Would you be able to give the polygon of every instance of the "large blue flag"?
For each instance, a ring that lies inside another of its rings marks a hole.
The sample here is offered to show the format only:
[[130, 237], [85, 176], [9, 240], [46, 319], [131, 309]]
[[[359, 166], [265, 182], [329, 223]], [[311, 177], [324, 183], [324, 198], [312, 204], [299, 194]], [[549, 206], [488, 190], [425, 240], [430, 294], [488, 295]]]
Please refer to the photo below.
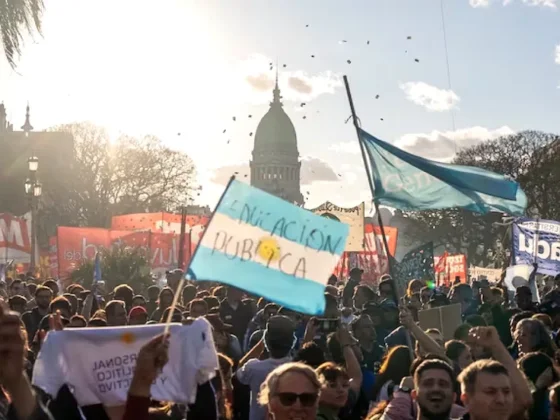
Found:
[[462, 208], [482, 214], [494, 211], [515, 215], [523, 215], [527, 204], [527, 198], [518, 183], [504, 176], [480, 168], [435, 162], [413, 155], [375, 137], [360, 129], [360, 136], [370, 159], [376, 200], [381, 204], [407, 211], [436, 210], [451, 208]]
[[302, 313], [320, 315], [324, 312], [325, 304], [324, 294], [327, 281], [344, 250], [349, 230], [348, 225], [315, 214], [241, 182], [232, 179], [223, 195], [190, 262], [188, 273], [197, 281], [206, 280], [222, 282], [247, 291]]

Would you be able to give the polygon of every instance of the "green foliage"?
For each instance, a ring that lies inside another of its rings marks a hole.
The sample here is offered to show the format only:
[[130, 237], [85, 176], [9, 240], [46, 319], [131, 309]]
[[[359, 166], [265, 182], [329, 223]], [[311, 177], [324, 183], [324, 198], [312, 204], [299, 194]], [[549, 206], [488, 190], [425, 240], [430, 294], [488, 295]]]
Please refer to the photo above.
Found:
[[[145, 249], [137, 247], [133, 248], [120, 245], [115, 245], [110, 248], [101, 250], [101, 268], [102, 278], [106, 283], [106, 291], [111, 291], [117, 286], [121, 284], [127, 284], [133, 288], [136, 293], [142, 291], [153, 283], [150, 273], [150, 266]], [[88, 289], [93, 281], [94, 261], [84, 261], [79, 268], [73, 271], [71, 275], [71, 281], [82, 284]]]
[[34, 31], [41, 32], [41, 22], [44, 5], [42, 0], [0, 0], [0, 31], [4, 53], [11, 67], [15, 69], [17, 57], [21, 54], [21, 49], [25, 34], [34, 34]]

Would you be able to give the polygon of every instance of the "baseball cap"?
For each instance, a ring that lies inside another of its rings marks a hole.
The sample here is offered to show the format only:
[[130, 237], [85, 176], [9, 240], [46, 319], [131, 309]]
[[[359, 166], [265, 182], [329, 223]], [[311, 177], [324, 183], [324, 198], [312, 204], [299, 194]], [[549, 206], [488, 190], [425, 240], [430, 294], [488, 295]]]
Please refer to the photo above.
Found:
[[137, 307], [133, 307], [129, 312], [129, 317], [135, 317], [143, 314], [147, 315], [147, 312], [145, 308], [141, 306], [135, 306]]
[[268, 346], [283, 347], [291, 347], [293, 343], [294, 338], [295, 326], [292, 320], [286, 316], [282, 315], [274, 315], [268, 321], [266, 327], [266, 333], [265, 338]]

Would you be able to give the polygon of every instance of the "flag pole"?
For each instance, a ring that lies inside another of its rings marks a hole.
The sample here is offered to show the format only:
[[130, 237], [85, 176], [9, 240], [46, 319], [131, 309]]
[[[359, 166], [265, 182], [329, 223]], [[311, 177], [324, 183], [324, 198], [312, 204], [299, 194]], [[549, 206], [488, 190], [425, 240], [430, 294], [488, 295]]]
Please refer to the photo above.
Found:
[[[354, 125], [356, 132], [369, 185], [372, 195], [372, 200], [374, 204], [378, 220], [379, 226], [381, 230], [384, 245], [387, 257], [387, 261], [393, 287], [394, 296], [396, 305], [400, 307], [400, 298], [397, 283], [393, 273], [393, 267], [391, 261], [391, 256], [389, 250], [387, 238], [385, 232], [383, 223], [379, 209], [379, 205], [375, 197], [373, 181], [367, 159], [364, 145], [359, 133], [359, 121], [356, 114], [347, 76], [345, 74], [343, 78]], [[412, 345], [411, 333], [406, 329], [406, 333], [405, 338], [408, 349], [409, 349], [411, 360], [414, 358], [414, 351]]]
[[384, 226], [379, 209], [378, 203], [374, 195], [374, 188], [370, 169], [367, 163], [367, 158], [364, 146], [359, 133], [359, 121], [356, 114], [352, 96], [349, 85], [347, 76], [345, 74], [343, 78], [352, 116], [353, 123], [355, 128], [359, 143], [362, 157], [371, 193], [372, 193], [372, 200], [374, 204], [379, 225], [382, 234], [383, 242], [387, 257], [389, 271], [392, 280], [397, 306], [399, 303], [399, 293], [397, 288], [396, 281], [393, 275], [393, 271], [387, 238], [385, 232]]

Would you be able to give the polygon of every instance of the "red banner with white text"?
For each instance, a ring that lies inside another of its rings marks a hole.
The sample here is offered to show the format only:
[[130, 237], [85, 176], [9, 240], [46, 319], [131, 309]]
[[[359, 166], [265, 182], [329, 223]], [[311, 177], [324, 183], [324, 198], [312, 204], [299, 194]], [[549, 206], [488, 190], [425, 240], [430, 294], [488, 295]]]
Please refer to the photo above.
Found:
[[8, 213], [0, 213], [0, 262], [5, 263], [12, 261], [16, 264], [30, 264], [31, 251], [30, 218], [17, 217]]
[[434, 257], [434, 270], [437, 281], [437, 285], [442, 286], [452, 286], [457, 276], [462, 284], [467, 282], [467, 270], [466, 257], [464, 254], [450, 255], [446, 252], [440, 257]]
[[[93, 260], [97, 251], [101, 248], [107, 248], [115, 244], [133, 247], [142, 247], [149, 250], [151, 269], [156, 273], [170, 269], [177, 268], [180, 242], [179, 234], [144, 231], [121, 231], [96, 228], [62, 227], [58, 227], [57, 236], [57, 264], [60, 278], [65, 278], [85, 260]], [[186, 232], [183, 251], [183, 261], [186, 266], [190, 258], [190, 234]]]

